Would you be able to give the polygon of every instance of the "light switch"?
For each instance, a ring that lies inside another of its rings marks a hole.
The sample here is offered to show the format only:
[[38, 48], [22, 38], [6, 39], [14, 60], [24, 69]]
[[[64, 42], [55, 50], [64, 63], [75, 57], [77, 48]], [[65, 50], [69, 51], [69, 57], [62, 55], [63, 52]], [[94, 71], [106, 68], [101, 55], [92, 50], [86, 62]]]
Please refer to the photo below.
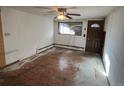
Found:
[[12, 34], [8, 33], [3, 34], [6, 36], [10, 36]]

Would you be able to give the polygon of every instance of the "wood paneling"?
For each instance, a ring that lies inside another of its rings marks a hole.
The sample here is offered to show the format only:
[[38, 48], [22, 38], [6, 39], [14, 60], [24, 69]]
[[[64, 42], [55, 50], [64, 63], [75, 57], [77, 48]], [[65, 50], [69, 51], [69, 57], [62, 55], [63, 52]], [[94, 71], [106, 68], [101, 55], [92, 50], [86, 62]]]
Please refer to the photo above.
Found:
[[3, 38], [2, 29], [2, 25], [1, 14], [0, 16], [0, 67], [6, 66], [5, 65], [5, 58], [4, 45]]

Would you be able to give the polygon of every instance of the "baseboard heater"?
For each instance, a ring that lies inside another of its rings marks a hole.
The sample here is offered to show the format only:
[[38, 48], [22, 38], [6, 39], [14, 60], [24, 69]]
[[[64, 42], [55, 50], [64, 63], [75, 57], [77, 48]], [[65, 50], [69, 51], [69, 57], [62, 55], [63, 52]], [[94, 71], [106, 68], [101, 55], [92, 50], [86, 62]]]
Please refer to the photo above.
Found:
[[36, 54], [38, 54], [53, 47], [57, 47], [71, 49], [76, 50], [85, 51], [85, 48], [83, 47], [72, 46], [68, 45], [58, 44], [54, 44], [56, 43], [50, 45], [37, 49], [36, 50]]
[[51, 48], [54, 47], [54, 44], [52, 44], [38, 49], [36, 49], [36, 54], [38, 54], [42, 52]]
[[58, 47], [71, 49], [76, 50], [85, 51], [85, 48], [83, 47], [72, 46], [68, 45], [58, 44], [54, 44], [55, 47]]
[[[72, 46], [59, 44], [52, 44], [38, 49], [36, 49], [36, 54], [38, 54], [51, 48], [54, 47], [66, 48], [76, 50], [84, 51], [84, 48], [82, 47]], [[1, 68], [2, 69], [6, 68], [6, 67], [11, 65], [16, 63], [20, 62], [20, 60], [16, 60], [18, 61], [12, 62], [12, 63], [5, 66], [5, 67]], [[8, 55], [10, 53], [9, 51]], [[15, 51], [10, 51], [13, 52]], [[23, 60], [26, 58], [22, 59]], [[32, 56], [34, 56], [33, 54]], [[31, 57], [31, 56], [30, 55], [30, 57]]]

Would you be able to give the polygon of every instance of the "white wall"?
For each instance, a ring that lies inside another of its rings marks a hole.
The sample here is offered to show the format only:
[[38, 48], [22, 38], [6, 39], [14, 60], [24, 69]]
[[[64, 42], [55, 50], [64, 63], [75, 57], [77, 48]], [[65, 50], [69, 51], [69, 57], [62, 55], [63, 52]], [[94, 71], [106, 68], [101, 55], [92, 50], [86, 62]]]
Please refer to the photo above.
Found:
[[105, 29], [107, 33], [106, 34], [105, 44], [103, 58], [104, 62], [108, 77], [109, 81], [111, 85], [124, 85], [124, 7], [122, 7], [112, 12], [107, 18], [105, 24], [106, 22], [106, 27]]
[[87, 20], [82, 20], [84, 21], [81, 20], [79, 21], [75, 21], [78, 22], [83, 22], [82, 36], [81, 34], [81, 36], [65, 35], [59, 34], [58, 33], [58, 23], [59, 22], [55, 21], [55, 32], [54, 39], [54, 43], [58, 44], [67, 45], [80, 47], [85, 48], [86, 42], [86, 37], [83, 37], [83, 34], [86, 34], [87, 32], [88, 31], [83, 29], [86, 28], [87, 29]]
[[[4, 37], [5, 48], [6, 56], [6, 63], [8, 64], [13, 62], [19, 59], [22, 59], [31, 56], [36, 53], [36, 49], [41, 48], [48, 45], [53, 44], [53, 18], [52, 18], [49, 16], [44, 16], [32, 14], [16, 10], [11, 8], [3, 7], [1, 9], [2, 20], [2, 24]], [[5, 33], [9, 33], [11, 35], [6, 35], [5, 37]]]

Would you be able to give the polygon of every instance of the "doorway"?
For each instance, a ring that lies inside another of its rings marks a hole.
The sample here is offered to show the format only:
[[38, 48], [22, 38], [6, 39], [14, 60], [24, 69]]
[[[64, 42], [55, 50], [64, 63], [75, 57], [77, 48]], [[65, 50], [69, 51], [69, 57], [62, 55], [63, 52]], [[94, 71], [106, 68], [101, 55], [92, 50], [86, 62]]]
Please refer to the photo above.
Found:
[[0, 16], [0, 68], [4, 66], [5, 66], [5, 56], [4, 47], [3, 36], [2, 29], [2, 25], [1, 14]]
[[104, 20], [89, 20], [88, 23], [87, 33], [86, 46], [86, 51], [89, 52], [97, 53], [101, 54], [102, 52], [102, 48], [103, 50], [105, 36], [104, 27]]

